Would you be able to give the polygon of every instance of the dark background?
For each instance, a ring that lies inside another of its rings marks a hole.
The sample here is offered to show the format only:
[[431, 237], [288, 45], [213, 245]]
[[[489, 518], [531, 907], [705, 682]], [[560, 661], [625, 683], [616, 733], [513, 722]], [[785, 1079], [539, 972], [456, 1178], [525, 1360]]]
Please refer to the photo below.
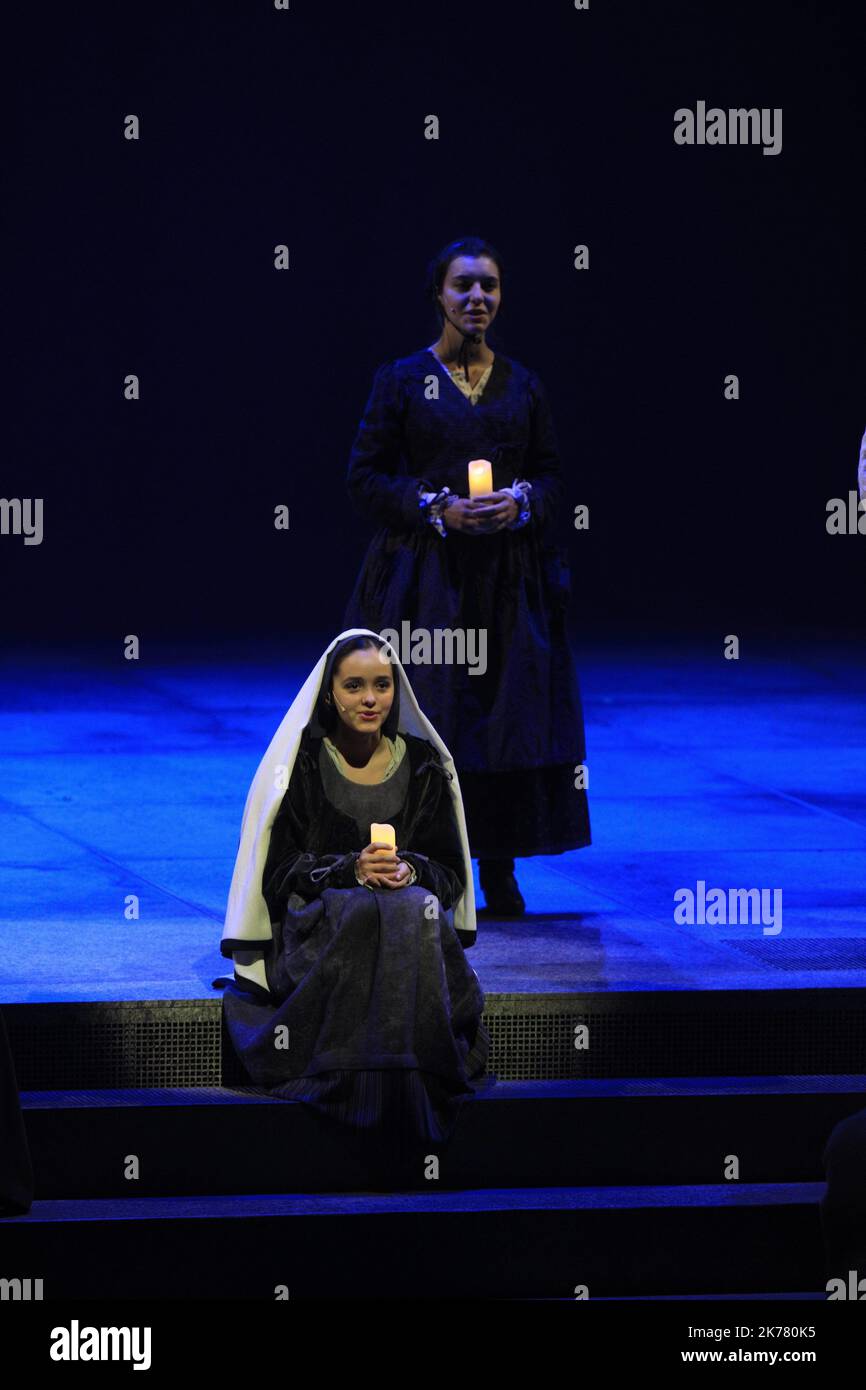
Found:
[[[0, 536], [4, 631], [37, 641], [143, 635], [182, 640], [335, 632], [373, 526], [355, 515], [344, 491], [347, 459], [376, 365], [434, 342], [439, 330], [423, 292], [426, 263], [444, 242], [468, 233], [488, 237], [504, 256], [503, 304], [488, 341], [541, 374], [552, 402], [567, 483], [561, 535], [574, 567], [573, 630], [866, 632], [866, 537], [826, 535], [826, 502], [853, 489], [864, 424], [864, 7], [850, 3], [603, 3], [577, 13], [569, 0], [521, 7], [293, 2], [289, 11], [238, 3], [34, 5], [7, 28], [7, 324], [11, 335], [2, 495], [44, 497], [44, 544]], [[783, 107], [782, 153], [764, 156], [760, 146], [677, 147], [672, 138], [676, 107]], [[576, 502], [591, 506], [591, 531], [574, 533], [569, 518]], [[142, 400], [123, 401], [125, 374], [140, 375]], [[590, 271], [572, 269], [572, 247], [589, 244]], [[273, 530], [273, 507], [290, 506], [291, 531]], [[289, 244], [291, 270], [273, 269], [274, 245]], [[724, 400], [723, 377], [738, 373], [742, 399]], [[127, 113], [141, 117], [141, 140], [122, 138]], [[439, 115], [440, 140], [424, 140], [424, 116]]]

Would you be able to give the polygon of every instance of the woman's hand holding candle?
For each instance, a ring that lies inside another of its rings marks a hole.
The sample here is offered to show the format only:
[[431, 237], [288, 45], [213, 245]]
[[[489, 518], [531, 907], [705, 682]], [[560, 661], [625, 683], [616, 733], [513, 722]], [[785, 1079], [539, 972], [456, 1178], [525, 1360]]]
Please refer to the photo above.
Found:
[[383, 882], [384, 886], [393, 889], [398, 889], [404, 886], [407, 886], [412, 875], [410, 867], [404, 860], [397, 859], [397, 868], [393, 874], [382, 875]]
[[509, 492], [493, 492], [492, 465], [486, 458], [469, 461], [467, 471], [469, 497], [457, 499], [441, 513], [446, 527], [472, 534], [487, 534], [501, 530], [515, 520], [519, 513], [518, 504]]
[[385, 841], [374, 841], [359, 853], [358, 864], [359, 875], [375, 887], [396, 888], [402, 887], [411, 876], [410, 868], [405, 862], [397, 858], [395, 846]]
[[375, 887], [398, 888], [404, 886], [411, 876], [410, 867], [403, 861], [398, 859], [396, 853], [395, 832], [391, 825], [374, 823], [371, 827], [371, 843], [359, 854], [358, 867], [360, 875]]
[[494, 492], [483, 497], [467, 498], [458, 497], [443, 511], [442, 517], [447, 529], [478, 535], [491, 533], [502, 529], [516, 519], [519, 513], [518, 505], [510, 493]]

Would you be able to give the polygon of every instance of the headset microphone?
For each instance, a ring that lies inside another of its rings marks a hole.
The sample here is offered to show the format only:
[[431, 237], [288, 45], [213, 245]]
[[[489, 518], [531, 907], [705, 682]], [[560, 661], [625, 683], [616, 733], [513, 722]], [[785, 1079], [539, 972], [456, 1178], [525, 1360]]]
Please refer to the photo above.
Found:
[[342, 712], [346, 712], [348, 707], [344, 706], [335, 695], [334, 697], [335, 701], [339, 708]]

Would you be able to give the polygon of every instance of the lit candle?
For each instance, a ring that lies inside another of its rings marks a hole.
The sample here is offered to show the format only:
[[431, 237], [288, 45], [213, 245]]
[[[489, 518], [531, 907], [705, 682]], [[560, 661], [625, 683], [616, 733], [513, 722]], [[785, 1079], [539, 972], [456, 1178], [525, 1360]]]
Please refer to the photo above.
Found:
[[491, 463], [484, 459], [469, 461], [468, 471], [469, 496], [472, 498], [490, 494], [493, 490]]
[[[396, 846], [395, 833], [394, 827], [389, 824], [382, 824], [372, 823], [370, 830], [370, 843], [382, 842], [387, 844], [393, 852]], [[385, 849], [373, 851], [378, 855], [386, 856], [387, 851]]]

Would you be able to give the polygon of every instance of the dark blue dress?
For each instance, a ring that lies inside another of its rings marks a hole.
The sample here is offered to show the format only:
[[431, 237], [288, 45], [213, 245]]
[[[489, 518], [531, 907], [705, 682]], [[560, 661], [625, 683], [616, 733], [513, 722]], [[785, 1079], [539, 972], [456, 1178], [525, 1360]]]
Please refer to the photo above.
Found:
[[[575, 787], [575, 767], [586, 759], [583, 714], [566, 621], [571, 585], [568, 557], [555, 538], [555, 518], [573, 503], [566, 497], [549, 403], [538, 375], [498, 351], [482, 395], [473, 405], [452, 382], [443, 366], [427, 348], [379, 367], [351, 453], [348, 474], [349, 494], [363, 515], [378, 523], [344, 614], [344, 625], [398, 630], [406, 619], [413, 629], [484, 629], [487, 635], [486, 672], [472, 675], [467, 665], [410, 664], [406, 669], [418, 702], [450, 750], [459, 775], [472, 855], [483, 858], [556, 854], [591, 843], [587, 791]], [[475, 537], [450, 530], [445, 538], [419, 512], [418, 493], [444, 487], [466, 497], [468, 462], [479, 457], [492, 462], [494, 491], [524, 478], [532, 484], [530, 521], [520, 528]], [[430, 386], [438, 378], [438, 398]]]

